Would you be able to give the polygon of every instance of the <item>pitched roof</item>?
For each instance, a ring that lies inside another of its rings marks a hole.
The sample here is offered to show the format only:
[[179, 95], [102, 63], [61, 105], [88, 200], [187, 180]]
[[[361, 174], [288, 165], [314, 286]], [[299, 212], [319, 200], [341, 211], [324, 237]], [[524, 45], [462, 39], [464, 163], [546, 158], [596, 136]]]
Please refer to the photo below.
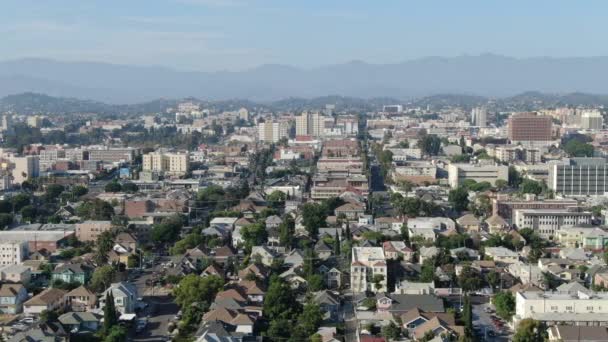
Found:
[[84, 286], [79, 286], [66, 294], [67, 297], [95, 297], [95, 294]]
[[0, 297], [14, 297], [25, 287], [21, 284], [3, 284], [0, 288]]
[[472, 214], [467, 214], [462, 216], [456, 220], [460, 225], [479, 225], [480, 223], [480, 221]]
[[210, 321], [221, 321], [226, 323], [230, 323], [238, 314], [236, 311], [222, 307], [218, 307], [208, 312], [203, 316], [203, 320], [207, 322]]
[[43, 305], [45, 306], [49, 304], [58, 300], [66, 295], [67, 291], [55, 288], [49, 288], [44, 290], [40, 293], [24, 303], [27, 306], [34, 306]]

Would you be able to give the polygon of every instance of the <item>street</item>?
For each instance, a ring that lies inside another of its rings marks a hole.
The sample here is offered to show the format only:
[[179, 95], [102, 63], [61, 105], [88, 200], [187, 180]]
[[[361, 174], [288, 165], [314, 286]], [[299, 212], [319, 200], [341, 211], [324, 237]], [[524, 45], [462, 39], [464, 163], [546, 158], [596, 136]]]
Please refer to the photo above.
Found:
[[[511, 337], [509, 332], [508, 327], [504, 326], [501, 331], [498, 330], [492, 319], [492, 314], [485, 312], [486, 308], [494, 309], [490, 303], [485, 303], [472, 306], [473, 316], [473, 324], [474, 328], [480, 337], [480, 340], [485, 341], [509, 341]], [[493, 332], [496, 336], [490, 337], [489, 335]]]
[[179, 309], [166, 289], [155, 286], [149, 286], [149, 282], [160, 274], [162, 270], [161, 261], [158, 261], [153, 268], [144, 270], [132, 280], [137, 288], [139, 294], [148, 305], [140, 314], [141, 317], [148, 317], [148, 323], [145, 329], [132, 338], [133, 341], [145, 341], [149, 342], [158, 341], [166, 341], [170, 340], [168, 329], [168, 324], [174, 320], [174, 316], [178, 313]]

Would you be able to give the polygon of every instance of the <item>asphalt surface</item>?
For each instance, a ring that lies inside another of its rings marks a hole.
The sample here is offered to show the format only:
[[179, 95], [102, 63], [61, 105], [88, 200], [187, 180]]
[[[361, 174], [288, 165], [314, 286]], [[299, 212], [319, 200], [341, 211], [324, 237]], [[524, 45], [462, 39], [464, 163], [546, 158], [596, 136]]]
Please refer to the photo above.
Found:
[[[503, 342], [510, 341], [512, 337], [511, 332], [508, 328], [506, 322], [503, 321], [503, 328], [498, 328], [493, 322], [491, 316], [495, 314], [485, 312], [484, 310], [489, 307], [494, 311], [494, 307], [489, 303], [472, 305], [473, 317], [473, 324], [480, 337], [480, 341], [490, 341]], [[489, 336], [493, 332], [495, 336]]]
[[141, 317], [148, 317], [148, 323], [145, 329], [131, 338], [134, 341], [140, 341], [153, 342], [168, 341], [171, 339], [168, 330], [168, 326], [170, 322], [174, 322], [174, 316], [179, 312], [179, 307], [174, 302], [172, 297], [166, 294], [166, 291], [159, 291], [159, 289], [149, 286], [147, 282], [160, 274], [162, 269], [161, 263], [164, 261], [159, 260], [153, 268], [144, 270], [141, 274], [133, 279], [133, 282], [137, 288], [139, 294], [148, 305], [139, 315]]

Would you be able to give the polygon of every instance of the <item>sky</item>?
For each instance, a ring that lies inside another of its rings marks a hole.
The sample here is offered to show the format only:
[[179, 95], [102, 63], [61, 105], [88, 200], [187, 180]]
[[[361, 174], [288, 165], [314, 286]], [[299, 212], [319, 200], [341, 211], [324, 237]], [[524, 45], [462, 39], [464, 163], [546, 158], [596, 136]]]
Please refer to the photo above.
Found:
[[45, 58], [69, 61], [95, 61], [119, 64], [164, 66], [181, 70], [215, 71], [224, 70], [242, 71], [264, 64], [281, 64], [309, 68], [358, 60], [376, 64], [395, 63], [428, 56], [453, 56], [491, 53], [522, 58], [542, 56], [561, 57], [584, 56], [608, 56], [608, 27], [604, 24], [608, 1], [524, 0], [495, 1], [489, 0], [252, 0], [0, 0], [0, 59]]

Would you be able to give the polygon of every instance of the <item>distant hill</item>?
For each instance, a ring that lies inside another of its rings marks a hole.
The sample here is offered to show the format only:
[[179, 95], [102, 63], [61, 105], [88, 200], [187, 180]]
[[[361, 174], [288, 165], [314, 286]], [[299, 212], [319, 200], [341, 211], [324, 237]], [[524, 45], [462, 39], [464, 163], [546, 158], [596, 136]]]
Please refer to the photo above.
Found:
[[355, 62], [309, 69], [280, 65], [265, 65], [249, 70], [237, 72], [222, 71], [216, 72], [179, 71], [162, 67], [146, 67], [84, 62], [64, 62], [41, 59], [24, 59], [0, 62], [0, 96], [26, 92], [43, 93], [53, 96], [85, 98], [108, 103], [139, 103], [161, 98], [182, 98], [190, 96], [213, 101], [239, 98], [266, 102], [289, 98], [314, 98], [331, 94], [355, 98], [391, 97], [404, 100], [439, 94], [463, 94], [490, 97], [504, 97], [513, 96], [529, 89], [543, 93], [558, 94], [572, 93], [576, 101], [592, 101], [601, 100], [588, 95], [586, 99], [573, 94], [589, 93], [596, 94], [608, 94], [608, 86], [603, 71], [608, 69], [608, 57], [570, 58], [530, 58], [520, 59], [488, 54], [476, 56], [464, 56], [447, 58], [431, 57], [384, 65]]

